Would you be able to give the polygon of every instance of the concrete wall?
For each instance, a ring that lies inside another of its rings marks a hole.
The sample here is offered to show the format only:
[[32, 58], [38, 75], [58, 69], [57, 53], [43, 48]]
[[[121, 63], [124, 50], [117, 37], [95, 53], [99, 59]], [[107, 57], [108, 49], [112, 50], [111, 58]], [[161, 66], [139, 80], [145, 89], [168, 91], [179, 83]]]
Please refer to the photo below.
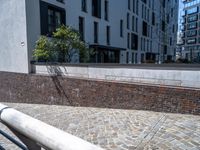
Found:
[[56, 74], [62, 75], [68, 77], [72, 77], [90, 79], [108, 81], [123, 82], [132, 83], [153, 84], [157, 85], [172, 86], [187, 87], [196, 88], [200, 88], [200, 71], [195, 69], [191, 70], [187, 68], [186, 69], [182, 68], [182, 69], [174, 67], [169, 68], [163, 67], [138, 67], [131, 66], [133, 67], [124, 66], [126, 67], [114, 66], [97, 66], [93, 65], [83, 66], [71, 66], [47, 65], [33, 65], [34, 71], [37, 74], [51, 75]]
[[27, 34], [28, 48], [27, 46], [28, 56], [29, 70], [31, 69], [30, 62], [30, 61], [34, 59], [32, 59], [33, 49], [34, 51], [36, 41], [39, 39], [41, 31], [40, 33], [40, 8], [39, 1], [35, 0], [26, 0], [26, 12], [27, 28]]
[[28, 74], [30, 75], [22, 74], [0, 72], [0, 102], [25, 103], [47, 104], [52, 105], [63, 105], [74, 106], [110, 108], [119, 109], [126, 109], [147, 110], [163, 112], [182, 113], [186, 113], [200, 115], [200, 90], [183, 88], [174, 88], [168, 87], [147, 85], [135, 84], [120, 83], [114, 82], [108, 82], [92, 80], [88, 80], [69, 78], [61, 76], [50, 76], [38, 75]]
[[29, 72], [28, 67], [28, 63], [27, 40], [26, 18], [26, 9], [25, 0], [0, 0], [1, 5], [0, 6], [0, 26], [1, 24], [0, 31], [0, 70], [3, 71], [16, 72], [27, 73]]

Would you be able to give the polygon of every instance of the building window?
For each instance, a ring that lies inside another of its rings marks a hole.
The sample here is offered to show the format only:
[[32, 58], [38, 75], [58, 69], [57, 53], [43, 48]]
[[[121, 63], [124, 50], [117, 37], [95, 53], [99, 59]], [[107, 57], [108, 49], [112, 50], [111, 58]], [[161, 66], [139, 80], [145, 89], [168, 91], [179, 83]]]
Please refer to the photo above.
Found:
[[94, 22], [94, 43], [98, 43], [98, 22]]
[[188, 30], [192, 29], [197, 28], [197, 23], [196, 22], [192, 22], [194, 23], [187, 24], [187, 28]]
[[141, 57], [141, 63], [144, 63], [145, 61], [145, 56], [142, 52]]
[[139, 10], [138, 12], [139, 8], [139, 0], [136, 0], [136, 12], [137, 16], [138, 14]]
[[172, 46], [172, 37], [170, 37], [170, 46]]
[[151, 1], [148, 1], [148, 5], [150, 9], [151, 7]]
[[48, 11], [48, 32], [51, 33], [55, 31], [57, 27], [58, 28], [62, 23], [62, 19], [61, 16], [62, 12], [59, 11], [54, 9], [55, 8], [49, 8]]
[[142, 29], [143, 36], [147, 36], [147, 29], [148, 31], [147, 27], [147, 23], [143, 21], [143, 29], [142, 27], [143, 31]]
[[148, 8], [147, 13], [147, 21], [149, 22], [150, 21], [150, 17], [148, 16], [150, 16], [150, 12]]
[[130, 7], [131, 3], [130, 5], [130, 0], [128, 0], [128, 8], [130, 11]]
[[82, 0], [82, 11], [87, 12], [87, 0]]
[[132, 3], [133, 9], [133, 13], [135, 13], [135, 4], [136, 0], [133, 0], [133, 5]]
[[110, 45], [110, 26], [107, 26], [106, 29], [106, 38], [107, 40], [106, 39], [107, 45]]
[[101, 18], [101, 0], [92, 0], [92, 15], [95, 17]]
[[196, 42], [196, 38], [191, 38], [193, 39], [188, 39], [187, 42], [187, 44], [195, 44]]
[[127, 29], [131, 28], [130, 27], [130, 15], [131, 14], [127, 13]]
[[141, 50], [142, 52], [143, 50], [143, 38], [141, 38], [141, 44], [140, 42]]
[[135, 18], [136, 17], [132, 16], [132, 31], [135, 31]]
[[134, 63], [134, 58], [135, 60], [134, 56], [135, 58], [134, 53], [132, 53], [132, 63]]
[[126, 57], [126, 61], [128, 65], [129, 62], [129, 52], [127, 52]]
[[147, 36], [150, 37], [150, 27], [151, 26], [147, 25]]
[[188, 22], [191, 22], [199, 20], [198, 19], [198, 15], [192, 15], [194, 16], [189, 16], [187, 19]]
[[170, 17], [169, 14], [167, 14], [166, 18], [168, 25], [170, 21]]
[[154, 0], [152, 0], [152, 8], [154, 11], [154, 7], [155, 3]]
[[166, 25], [165, 21], [162, 21], [162, 31], [165, 32]]
[[123, 37], [123, 20], [120, 20], [120, 37]]
[[175, 33], [175, 25], [173, 23], [172, 32]]
[[105, 0], [105, 13], [104, 11], [105, 16], [105, 20], [109, 21], [108, 20], [108, 14], [109, 8], [108, 10], [109, 6], [108, 8], [109, 4], [108, 0]]
[[195, 8], [188, 9], [187, 12], [188, 15], [193, 14], [198, 12], [198, 7], [193, 7]]
[[164, 9], [166, 5], [166, 3], [165, 5], [166, 1], [166, 0], [161, 1], [164, 3], [162, 3], [163, 7]]
[[147, 2], [147, 0], [142, 0], [142, 2], [146, 4]]
[[61, 3], [64, 3], [64, 0], [55, 0]]
[[171, 18], [173, 18], [174, 13], [174, 9], [172, 7], [171, 9]]
[[144, 20], [144, 5], [142, 3], [142, 17]]
[[84, 41], [84, 18], [83, 17], [79, 17], [79, 31], [81, 40]]
[[164, 45], [164, 52], [163, 52], [166, 56], [167, 52], [167, 47], [168, 46]]
[[127, 47], [129, 50], [130, 46], [130, 33], [127, 33]]
[[65, 10], [56, 6], [50, 4], [42, 1], [40, 1], [40, 12], [41, 28], [41, 33], [42, 35], [46, 35], [51, 36], [53, 32], [55, 32], [57, 28], [63, 24], [64, 26], [65, 24]]
[[131, 49], [136, 50], [138, 49], [138, 35], [137, 35], [133, 33], [131, 35]]
[[136, 32], [138, 32], [138, 18], [136, 18], [136, 26], [135, 24], [136, 28]]
[[135, 54], [135, 63], [137, 63], [137, 58], [138, 54], [136, 52]]

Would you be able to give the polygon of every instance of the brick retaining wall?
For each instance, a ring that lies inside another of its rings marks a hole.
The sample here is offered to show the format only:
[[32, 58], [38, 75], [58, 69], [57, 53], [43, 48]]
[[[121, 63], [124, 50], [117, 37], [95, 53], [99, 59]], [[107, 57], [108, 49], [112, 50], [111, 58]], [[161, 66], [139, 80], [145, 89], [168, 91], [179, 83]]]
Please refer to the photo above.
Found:
[[20, 74], [12, 73], [0, 72], [0, 102], [32, 103], [45, 104], [65, 105], [76, 106], [110, 108], [125, 109], [129, 109], [148, 110], [161, 112], [186, 113], [200, 115], [200, 90], [196, 89], [191, 89], [177, 88], [145, 85], [141, 85], [121, 83], [108, 82], [87, 80], [79, 79], [75, 79], [58, 76], [49, 76]]

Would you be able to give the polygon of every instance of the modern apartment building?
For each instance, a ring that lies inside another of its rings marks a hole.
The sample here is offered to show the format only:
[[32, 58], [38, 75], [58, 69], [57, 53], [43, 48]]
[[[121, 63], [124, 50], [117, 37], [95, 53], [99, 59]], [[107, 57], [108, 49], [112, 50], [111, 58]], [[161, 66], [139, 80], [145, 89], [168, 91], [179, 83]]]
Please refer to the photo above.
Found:
[[200, 24], [200, 11], [199, 13], [200, 5], [200, 0], [183, 0], [184, 6], [182, 18], [182, 29], [181, 27], [182, 33], [182, 40], [183, 42], [182, 46], [184, 47], [184, 51], [182, 51], [182, 53], [183, 57], [190, 61], [194, 62], [200, 62], [200, 28], [199, 30]]
[[[0, 16], [0, 42], [0, 70], [5, 71], [22, 72], [26, 73], [30, 72], [30, 62], [32, 59], [32, 53], [36, 41], [40, 35], [50, 35], [60, 24], [65, 24], [75, 29], [80, 31], [82, 39], [89, 44], [89, 46], [96, 51], [95, 55], [91, 56], [91, 62], [98, 63], [117, 63], [130, 64], [151, 62], [156, 63], [175, 60], [177, 35], [178, 11], [178, 0], [6, 0], [1, 3], [0, 8], [1, 11]], [[73, 61], [78, 63], [78, 59], [74, 58]]]

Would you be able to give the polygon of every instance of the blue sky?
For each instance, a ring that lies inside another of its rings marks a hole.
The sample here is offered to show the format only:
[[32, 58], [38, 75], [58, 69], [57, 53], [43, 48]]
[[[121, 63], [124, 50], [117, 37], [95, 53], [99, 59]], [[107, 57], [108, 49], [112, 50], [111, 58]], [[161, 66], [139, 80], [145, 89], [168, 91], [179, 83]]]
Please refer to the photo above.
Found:
[[[179, 16], [178, 25], [180, 22], [180, 20], [182, 16], [181, 17], [181, 12], [183, 8], [183, 5], [182, 0], [179, 0]], [[178, 26], [178, 27], [180, 31], [180, 26]]]
[[[179, 14], [183, 8], [183, 5], [182, 0], [179, 0]], [[179, 15], [180, 17], [180, 14]]]

